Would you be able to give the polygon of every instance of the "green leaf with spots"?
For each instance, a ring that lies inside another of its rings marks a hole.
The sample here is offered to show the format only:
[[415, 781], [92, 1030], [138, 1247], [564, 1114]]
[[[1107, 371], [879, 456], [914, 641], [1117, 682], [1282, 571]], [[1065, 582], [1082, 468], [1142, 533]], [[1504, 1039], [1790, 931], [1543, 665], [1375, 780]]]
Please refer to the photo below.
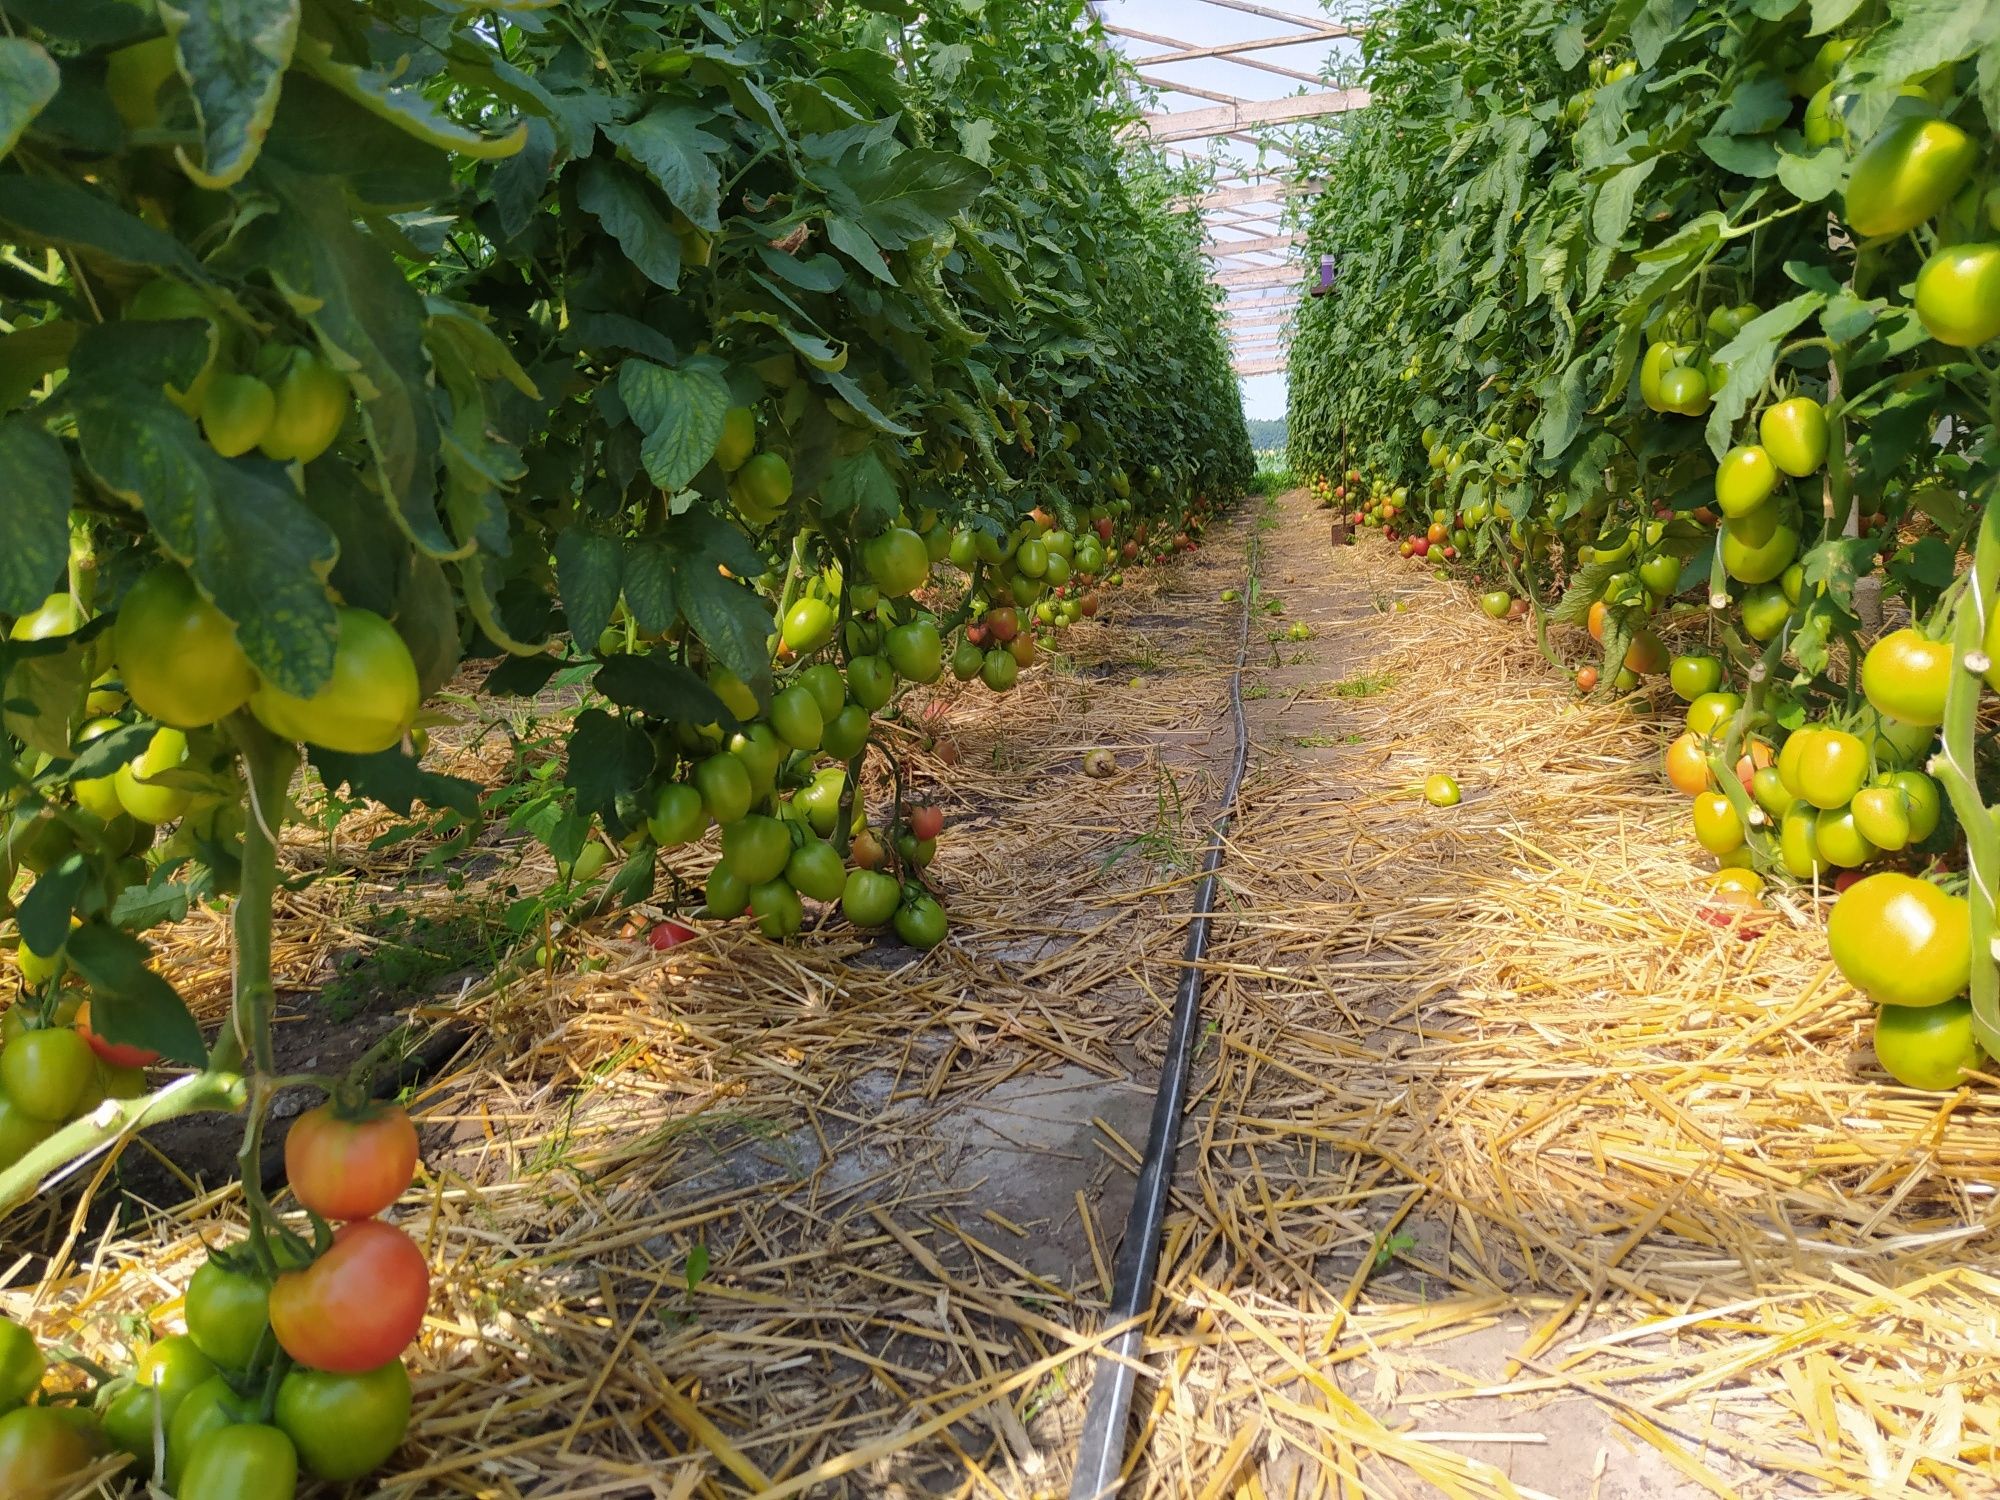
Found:
[[183, 75], [188, 79], [201, 129], [202, 150], [200, 163], [180, 152], [181, 168], [200, 186], [219, 190], [239, 182], [254, 165], [275, 115], [284, 73], [292, 61], [300, 23], [300, 0], [194, 0], [183, 8], [163, 2], [159, 10], [178, 51]]
[[41, 46], [32, 40], [9, 37], [0, 39], [0, 157], [11, 152], [27, 128], [55, 96], [62, 79], [56, 63]]
[[69, 552], [68, 518], [74, 490], [68, 460], [60, 443], [34, 422], [16, 416], [0, 422], [0, 495], [7, 497], [0, 505], [0, 614], [19, 615], [38, 607], [62, 579]]
[[77, 410], [78, 431], [85, 462], [104, 487], [142, 510], [162, 546], [192, 572], [202, 589], [238, 627], [238, 639], [258, 672], [288, 692], [308, 696], [327, 680], [332, 664], [337, 619], [323, 579], [337, 555], [333, 534], [287, 483], [282, 469], [264, 461], [224, 461], [158, 394], [135, 388], [91, 399]]

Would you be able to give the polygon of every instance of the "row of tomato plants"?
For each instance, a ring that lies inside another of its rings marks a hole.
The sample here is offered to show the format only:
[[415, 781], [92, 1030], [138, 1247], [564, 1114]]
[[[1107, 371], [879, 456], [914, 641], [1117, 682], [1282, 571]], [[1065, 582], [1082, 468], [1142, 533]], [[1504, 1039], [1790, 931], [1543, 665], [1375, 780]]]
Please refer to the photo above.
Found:
[[1693, 840], [1719, 860], [1724, 898], [1754, 905], [1766, 878], [1835, 893], [1827, 937], [1842, 975], [1879, 1005], [1875, 1050], [1890, 1074], [1916, 1088], [1951, 1088], [2000, 1050], [2000, 984], [1992, 949], [2000, 847], [1990, 809], [1997, 779], [1981, 694], [2000, 682], [2000, 518], [1992, 506], [2000, 417], [2000, 165], [1990, 28], [1982, 7], [1929, 7], [1911, 0], [1710, 0], [1665, 11], [1569, 0], [1451, 6], [1411, 1], [1380, 15], [1364, 50], [1372, 107], [1329, 138], [1309, 169], [1330, 183], [1312, 207], [1312, 244], [1340, 258], [1340, 286], [1302, 314], [1293, 352], [1292, 459], [1330, 502], [1402, 536], [1405, 555], [1453, 558], [1486, 582], [1489, 614], [1531, 609], [1545, 650], [1548, 620], [1588, 627], [1603, 657], [1578, 673], [1579, 687], [1613, 695], [1666, 672], [1687, 708], [1664, 770], [1689, 799]]
[[[947, 918], [925, 875], [941, 824], [877, 733], [906, 687], [952, 677], [1007, 692], [1046, 634], [1088, 619], [1129, 567], [1168, 555], [1250, 478], [1251, 460], [1184, 182], [1130, 144], [1124, 76], [1082, 4], [1000, 0], [940, 13], [788, 0], [615, 12], [580, 0], [521, 10], [397, 0], [251, 0], [230, 8], [24, 6], [0, 46], [0, 460], [10, 499], [0, 510], [1, 911], [13, 919], [16, 997], [0, 1026], [0, 1212], [68, 1162], [192, 1109], [240, 1110], [247, 1238], [196, 1273], [185, 1322], [121, 1370], [70, 1359], [51, 1376], [27, 1332], [0, 1323], [0, 1493], [38, 1496], [109, 1451], [183, 1500], [290, 1494], [299, 1478], [358, 1479], [400, 1444], [428, 1279], [423, 1252], [383, 1215], [414, 1179], [415, 1135], [399, 1110], [368, 1103], [367, 1061], [342, 1077], [279, 1077], [272, 1047], [271, 923], [283, 830], [305, 799], [302, 762], [330, 794], [378, 800], [460, 846], [477, 831], [484, 787], [426, 765], [430, 729], [502, 695], [580, 692], [560, 773], [513, 800], [515, 824], [550, 847], [562, 880], [546, 902], [655, 897], [663, 850], [711, 839], [718, 852], [690, 920], [750, 915], [774, 938], [799, 931], [808, 907], [932, 947]], [[229, 911], [235, 984], [228, 1022], [204, 1036], [144, 934], [204, 903]], [[275, 1211], [258, 1167], [272, 1097], [306, 1083], [329, 1097], [286, 1138], [294, 1217]]]

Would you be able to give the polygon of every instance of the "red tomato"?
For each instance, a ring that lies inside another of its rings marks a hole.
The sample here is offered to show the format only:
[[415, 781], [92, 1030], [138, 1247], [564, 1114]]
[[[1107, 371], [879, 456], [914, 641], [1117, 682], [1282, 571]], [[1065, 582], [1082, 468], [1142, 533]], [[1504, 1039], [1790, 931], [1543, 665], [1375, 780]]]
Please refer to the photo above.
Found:
[[344, 1373], [372, 1370], [398, 1357], [419, 1333], [428, 1299], [429, 1273], [421, 1250], [402, 1230], [375, 1218], [347, 1223], [335, 1233], [331, 1249], [303, 1270], [280, 1274], [270, 1293], [270, 1322], [278, 1342], [292, 1358], [311, 1368]]
[[944, 825], [944, 815], [942, 809], [934, 805], [911, 806], [906, 813], [906, 821], [911, 831], [919, 841], [935, 839], [939, 836]]
[[294, 1194], [304, 1208], [335, 1221], [368, 1219], [390, 1207], [412, 1185], [418, 1160], [418, 1138], [408, 1114], [399, 1105], [377, 1106], [357, 1114], [343, 1112], [330, 1101], [302, 1114], [292, 1125], [285, 1142], [286, 1171]]
[[648, 935], [648, 942], [654, 950], [667, 951], [699, 936], [695, 929], [677, 921], [663, 920], [653, 926]]
[[90, 1025], [90, 1005], [86, 1000], [78, 1009], [75, 1020], [76, 1029], [100, 1060], [109, 1066], [121, 1068], [144, 1068], [157, 1063], [162, 1055], [156, 1051], [132, 1045], [109, 1042], [93, 1031]]
[[1016, 638], [1019, 629], [1018, 616], [1013, 608], [1002, 608], [989, 611], [985, 618], [985, 626], [993, 642], [1004, 645]]

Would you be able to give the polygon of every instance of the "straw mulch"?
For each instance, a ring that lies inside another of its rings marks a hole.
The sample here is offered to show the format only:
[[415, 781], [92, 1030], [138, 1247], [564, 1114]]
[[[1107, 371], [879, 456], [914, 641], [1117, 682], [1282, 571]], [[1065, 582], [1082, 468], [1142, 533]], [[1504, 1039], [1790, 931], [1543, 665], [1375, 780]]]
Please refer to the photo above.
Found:
[[[560, 963], [432, 1010], [477, 1022], [475, 1041], [412, 1099], [426, 1130], [427, 1171], [399, 1216], [431, 1253], [437, 1294], [416, 1367], [420, 1407], [386, 1492], [411, 1496], [1062, 1495], [1175, 978], [1195, 864], [1232, 749], [1225, 708], [1246, 542], [1259, 537], [1264, 585], [1286, 612], [1253, 621], [1252, 766], [1225, 868], [1195, 1101], [1165, 1257], [1128, 1495], [1176, 1496], [1991, 1493], [1998, 1303], [1975, 1266], [1993, 1150], [1983, 1092], [1940, 1101], [1890, 1088], [1865, 1058], [1865, 1008], [1830, 974], [1810, 901], [1791, 898], [1749, 939], [1702, 923], [1680, 802], [1650, 770], [1662, 730], [1618, 707], [1579, 707], [1525, 638], [1374, 544], [1327, 555], [1322, 515], [1295, 494], [1262, 526], [1257, 501], [1183, 566], [1143, 573], [1011, 696], [940, 689], [895, 731], [910, 774], [948, 809], [937, 871], [954, 931], [929, 957], [830, 927], [781, 947], [730, 924], [661, 956], [605, 918], [559, 932]], [[94, 1245], [7, 1306], [95, 1355], [172, 1326], [201, 1244], [240, 1222], [227, 1186]], [[354, 897], [406, 898], [407, 845], [382, 859], [342, 828]], [[1433, 812], [1408, 790], [1434, 768], [1460, 776], [1464, 806]], [[1103, 745], [1119, 757], [1111, 779], [1085, 778], [1082, 754]], [[510, 846], [494, 879], [534, 888]], [[500, 765], [469, 728], [454, 753]], [[1268, 640], [1304, 618], [1311, 641]]]

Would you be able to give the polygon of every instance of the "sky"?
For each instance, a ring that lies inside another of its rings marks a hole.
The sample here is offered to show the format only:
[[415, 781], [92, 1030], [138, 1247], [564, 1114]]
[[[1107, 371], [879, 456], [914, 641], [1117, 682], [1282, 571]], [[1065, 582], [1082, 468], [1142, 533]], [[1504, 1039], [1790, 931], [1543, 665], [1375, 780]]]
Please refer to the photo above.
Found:
[[[1095, 8], [1106, 24], [1199, 47], [1300, 31], [1300, 26], [1196, 0], [1097, 0]], [[1210, 92], [1248, 99], [1282, 98], [1309, 87], [1298, 80], [1218, 58], [1140, 67], [1156, 79], [1182, 82]], [[1272, 420], [1285, 414], [1287, 385], [1283, 373], [1242, 377], [1241, 386], [1246, 417]], [[1316, 75], [1334, 48], [1352, 51], [1352, 42], [1315, 41], [1256, 53], [1254, 58], [1305, 74]], [[1352, 7], [1321, 6], [1320, 0], [1263, 0], [1265, 7], [1299, 16], [1334, 19], [1327, 11]], [[1180, 143], [1189, 150], [1230, 155], [1245, 162], [1254, 161], [1254, 149], [1238, 141]], [[1163, 92], [1154, 108], [1176, 111], [1211, 107], [1215, 101], [1191, 94]], [[1161, 42], [1115, 37], [1111, 41], [1137, 59], [1169, 49]], [[1272, 163], [1282, 165], [1284, 158], [1273, 154]]]

